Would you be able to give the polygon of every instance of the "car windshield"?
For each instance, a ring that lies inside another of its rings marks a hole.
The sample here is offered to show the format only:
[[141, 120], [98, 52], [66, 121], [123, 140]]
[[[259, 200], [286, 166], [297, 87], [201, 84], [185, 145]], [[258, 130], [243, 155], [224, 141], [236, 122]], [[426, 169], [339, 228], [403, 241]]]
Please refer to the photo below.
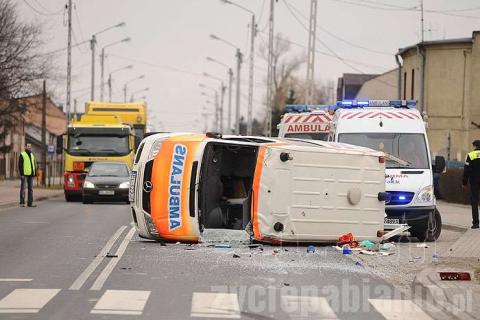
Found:
[[327, 141], [328, 137], [328, 133], [326, 132], [309, 132], [307, 133], [287, 133], [285, 134], [285, 138], [294, 138], [303, 139], [316, 140]]
[[106, 156], [113, 155], [125, 155], [129, 153], [128, 136], [117, 136], [113, 135], [111, 136], [75, 135], [69, 135], [68, 152], [73, 155], [91, 155], [89, 156], [102, 155]]
[[102, 176], [123, 177], [128, 177], [129, 175], [129, 171], [126, 165], [121, 163], [96, 163], [92, 165], [92, 166], [89, 173], [89, 176]]
[[384, 152], [407, 162], [407, 164], [400, 164], [394, 161], [387, 161], [387, 168], [404, 168], [427, 169], [429, 168], [428, 156], [425, 138], [423, 134], [399, 133], [345, 133], [339, 135], [339, 142], [351, 144], [366, 147]]

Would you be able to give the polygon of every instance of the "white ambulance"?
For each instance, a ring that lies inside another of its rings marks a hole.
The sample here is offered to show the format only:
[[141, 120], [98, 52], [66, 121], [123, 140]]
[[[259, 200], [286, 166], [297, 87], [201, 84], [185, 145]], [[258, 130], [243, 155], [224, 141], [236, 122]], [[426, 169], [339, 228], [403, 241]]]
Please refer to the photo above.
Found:
[[286, 113], [282, 117], [280, 124], [276, 125], [279, 130], [279, 137], [292, 138], [296, 138], [327, 141], [329, 133], [329, 124], [333, 118], [328, 112], [328, 106], [320, 105], [286, 105], [285, 109]]
[[440, 236], [442, 224], [440, 214], [436, 207], [436, 201], [433, 188], [433, 173], [443, 172], [445, 165], [445, 158], [437, 156], [432, 164], [426, 130], [426, 125], [421, 114], [416, 108], [416, 100], [371, 100], [367, 101], [340, 101], [329, 110], [334, 115], [330, 128], [329, 140], [362, 146], [382, 151], [396, 161], [386, 161], [386, 191], [389, 195], [386, 205], [385, 227], [392, 230], [402, 224], [408, 224], [410, 228], [410, 233], [421, 241], [434, 241]]

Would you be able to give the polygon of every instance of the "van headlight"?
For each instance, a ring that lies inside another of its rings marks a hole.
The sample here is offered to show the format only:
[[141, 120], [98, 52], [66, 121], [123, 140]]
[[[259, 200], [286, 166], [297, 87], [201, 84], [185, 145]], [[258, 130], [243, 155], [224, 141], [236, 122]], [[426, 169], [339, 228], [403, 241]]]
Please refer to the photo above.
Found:
[[83, 188], [86, 189], [91, 189], [95, 188], [95, 186], [92, 182], [86, 181], [85, 181], [83, 185]]
[[416, 198], [415, 203], [428, 203], [433, 201], [433, 188], [430, 184], [430, 186], [424, 187], [418, 194]]
[[149, 152], [147, 161], [154, 159], [160, 150], [161, 146], [162, 146], [163, 140], [156, 140], [152, 145]]
[[67, 185], [70, 186], [75, 186], [75, 181], [73, 176], [72, 175], [68, 175], [67, 180]]
[[127, 181], [128, 182], [124, 182], [120, 183], [119, 188], [122, 189], [128, 189], [130, 187], [130, 183]]

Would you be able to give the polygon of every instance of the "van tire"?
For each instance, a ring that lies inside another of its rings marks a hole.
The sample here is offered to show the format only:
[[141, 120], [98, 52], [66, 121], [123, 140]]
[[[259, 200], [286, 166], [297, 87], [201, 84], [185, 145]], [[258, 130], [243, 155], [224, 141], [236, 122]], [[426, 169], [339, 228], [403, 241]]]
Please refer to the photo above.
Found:
[[65, 201], [68, 202], [72, 202], [76, 200], [75, 196], [71, 194], [67, 193], [65, 193]]
[[85, 204], [91, 204], [93, 202], [92, 199], [91, 199], [84, 197], [82, 199], [82, 203]]
[[436, 208], [435, 211], [431, 214], [427, 223], [426, 229], [424, 228], [422, 229], [412, 228], [412, 235], [418, 238], [419, 241], [424, 242], [431, 242], [435, 241], [440, 237], [442, 226], [442, 221], [440, 213]]

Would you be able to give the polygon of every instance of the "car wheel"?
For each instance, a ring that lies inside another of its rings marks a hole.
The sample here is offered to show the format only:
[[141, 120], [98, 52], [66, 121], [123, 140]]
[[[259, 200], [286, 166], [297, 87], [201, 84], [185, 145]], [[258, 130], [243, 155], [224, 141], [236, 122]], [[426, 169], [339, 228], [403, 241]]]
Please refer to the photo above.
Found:
[[421, 229], [414, 228], [411, 233], [420, 241], [425, 242], [423, 241], [431, 242], [436, 241], [440, 237], [442, 226], [442, 221], [440, 213], [437, 209], [432, 213], [431, 213], [427, 223], [425, 227]]

